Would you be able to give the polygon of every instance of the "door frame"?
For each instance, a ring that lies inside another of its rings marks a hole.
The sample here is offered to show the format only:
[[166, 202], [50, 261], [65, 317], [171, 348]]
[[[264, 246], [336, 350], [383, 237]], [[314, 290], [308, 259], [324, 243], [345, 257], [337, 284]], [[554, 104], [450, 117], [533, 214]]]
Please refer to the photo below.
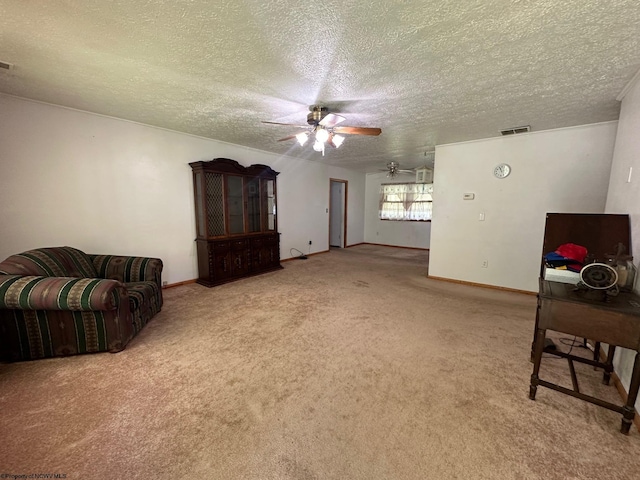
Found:
[[347, 217], [348, 195], [348, 181], [342, 179], [330, 178], [329, 187], [329, 201], [328, 230], [328, 243], [329, 249], [331, 246], [331, 214], [332, 216], [331, 207], [331, 182], [341, 183], [344, 185], [344, 189], [343, 214], [342, 218], [343, 226], [343, 232], [342, 244], [341, 248], [347, 248]]

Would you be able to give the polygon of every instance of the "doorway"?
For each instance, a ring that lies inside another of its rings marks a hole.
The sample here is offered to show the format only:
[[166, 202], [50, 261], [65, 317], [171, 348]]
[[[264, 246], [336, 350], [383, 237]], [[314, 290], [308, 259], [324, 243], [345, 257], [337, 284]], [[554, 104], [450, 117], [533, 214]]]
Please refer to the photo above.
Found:
[[348, 183], [346, 180], [330, 179], [330, 192], [329, 215], [329, 247], [343, 248], [346, 246], [347, 232], [347, 193]]

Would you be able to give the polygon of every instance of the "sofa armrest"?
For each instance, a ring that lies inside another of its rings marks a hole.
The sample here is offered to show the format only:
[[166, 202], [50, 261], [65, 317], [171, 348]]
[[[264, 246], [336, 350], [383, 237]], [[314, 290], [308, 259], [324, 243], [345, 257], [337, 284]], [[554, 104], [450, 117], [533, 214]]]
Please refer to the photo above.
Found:
[[129, 256], [103, 255], [89, 255], [98, 273], [98, 277], [116, 280], [123, 283], [146, 281], [155, 281], [160, 289], [161, 287], [161, 275], [163, 267], [162, 260], [156, 258]]
[[104, 311], [116, 309], [127, 295], [124, 287], [119, 281], [92, 278], [50, 277], [10, 275], [0, 275], [0, 309], [41, 310]]

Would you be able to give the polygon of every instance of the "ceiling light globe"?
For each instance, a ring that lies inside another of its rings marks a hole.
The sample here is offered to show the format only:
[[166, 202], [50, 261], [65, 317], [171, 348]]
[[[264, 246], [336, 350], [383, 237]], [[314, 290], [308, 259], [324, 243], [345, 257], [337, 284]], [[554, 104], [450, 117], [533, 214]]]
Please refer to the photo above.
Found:
[[333, 135], [332, 140], [333, 143], [336, 148], [338, 148], [341, 146], [345, 139], [345, 137], [340, 135]]
[[303, 132], [296, 135], [296, 138], [301, 147], [302, 146], [307, 142], [308, 138], [308, 134], [307, 132]]
[[317, 130], [315, 135], [316, 141], [323, 143], [327, 141], [329, 137], [329, 132], [326, 130], [321, 128]]
[[316, 140], [313, 145], [313, 149], [317, 152], [319, 152], [323, 151], [323, 143]]

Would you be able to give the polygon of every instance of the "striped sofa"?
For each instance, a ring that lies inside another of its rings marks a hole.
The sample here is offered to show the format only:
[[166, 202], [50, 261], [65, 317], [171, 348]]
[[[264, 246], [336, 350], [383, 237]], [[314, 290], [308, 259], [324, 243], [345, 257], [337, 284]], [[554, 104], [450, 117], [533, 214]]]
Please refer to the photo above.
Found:
[[13, 256], [0, 263], [0, 360], [16, 361], [103, 351], [116, 352], [123, 350], [127, 344], [162, 307], [161, 273], [163, 266], [161, 259], [141, 257], [105, 255], [90, 255], [71, 247], [36, 248]]

